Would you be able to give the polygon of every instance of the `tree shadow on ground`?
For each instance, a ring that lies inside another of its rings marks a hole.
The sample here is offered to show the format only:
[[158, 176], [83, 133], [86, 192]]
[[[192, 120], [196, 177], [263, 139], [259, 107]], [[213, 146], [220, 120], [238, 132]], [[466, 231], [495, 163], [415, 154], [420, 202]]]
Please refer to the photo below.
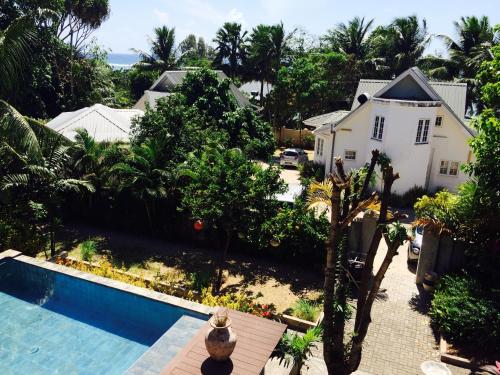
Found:
[[[213, 272], [220, 258], [220, 252], [214, 243], [214, 249], [199, 248], [188, 244], [171, 242], [156, 238], [96, 228], [81, 224], [73, 224], [66, 229], [60, 237], [60, 249], [69, 251], [73, 249], [80, 243], [88, 239], [96, 239], [100, 253], [111, 257], [115, 265], [128, 267], [140, 265], [145, 267], [147, 263], [158, 262], [165, 266], [180, 270], [187, 275], [198, 272]], [[295, 294], [299, 294], [309, 291], [320, 290], [322, 286], [323, 276], [321, 272], [304, 270], [303, 267], [274, 260], [265, 259], [257, 253], [253, 256], [239, 254], [236, 249], [231, 249], [227, 263], [229, 274], [238, 276], [242, 279], [237, 283], [227, 286], [225, 291], [235, 291], [243, 287], [254, 285], [263, 284], [272, 279], [276, 280], [276, 283], [289, 285], [291, 291]]]
[[414, 294], [409, 301], [410, 308], [414, 311], [418, 312], [423, 315], [427, 315], [429, 311], [431, 303], [431, 296], [425, 291], [421, 285], [417, 285], [418, 290], [418, 294]]

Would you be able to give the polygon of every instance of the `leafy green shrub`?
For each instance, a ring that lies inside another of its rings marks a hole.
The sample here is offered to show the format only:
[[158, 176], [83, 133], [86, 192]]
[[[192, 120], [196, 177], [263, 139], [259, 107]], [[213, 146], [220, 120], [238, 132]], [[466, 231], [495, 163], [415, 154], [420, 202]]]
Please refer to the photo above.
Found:
[[292, 308], [292, 315], [301, 319], [309, 321], [314, 322], [316, 321], [319, 315], [321, 308], [315, 303], [309, 300], [301, 298], [296, 302]]
[[324, 249], [324, 244], [327, 238], [329, 231], [329, 222], [324, 214], [317, 219], [314, 212], [307, 209], [304, 202], [297, 200], [294, 207], [284, 207], [273, 217], [264, 222], [256, 231], [249, 236], [250, 243], [262, 249], [272, 249], [272, 252], [281, 253], [288, 259], [302, 260], [305, 259], [309, 262], [319, 264], [323, 261]]
[[189, 277], [190, 281], [190, 285], [191, 289], [200, 292], [204, 289], [209, 288], [212, 277], [212, 275], [210, 272], [206, 271], [195, 271], [197, 272], [190, 273]]
[[482, 353], [487, 350], [497, 354], [500, 349], [500, 291], [483, 287], [478, 281], [467, 274], [449, 275], [444, 277], [437, 286], [431, 306], [430, 315], [434, 324], [438, 327], [444, 337], [452, 343], [469, 347], [480, 345]]
[[283, 144], [286, 148], [290, 148], [294, 147], [294, 144], [292, 139], [290, 138], [286, 138], [283, 143]]
[[402, 195], [394, 193], [391, 194], [390, 205], [394, 207], [405, 208], [409, 208], [413, 207], [417, 200], [425, 195], [430, 194], [427, 190], [422, 187], [415, 185]]
[[97, 245], [95, 241], [91, 240], [89, 240], [82, 242], [80, 246], [81, 256], [82, 260], [86, 261], [91, 262], [94, 256], [96, 255], [97, 251]]
[[302, 139], [302, 141], [303, 147], [307, 149], [311, 149], [311, 151], [314, 147], [315, 138], [313, 134], [308, 133], [307, 135], [306, 133]]
[[300, 177], [304, 179], [314, 178], [317, 182], [323, 181], [325, 174], [325, 165], [309, 160], [299, 166]]
[[285, 333], [271, 356], [279, 359], [281, 364], [283, 361], [287, 367], [292, 360], [297, 364], [299, 374], [305, 360], [311, 355], [311, 349], [316, 348], [317, 344], [321, 339], [322, 335], [322, 330], [320, 326], [309, 329], [304, 335]]

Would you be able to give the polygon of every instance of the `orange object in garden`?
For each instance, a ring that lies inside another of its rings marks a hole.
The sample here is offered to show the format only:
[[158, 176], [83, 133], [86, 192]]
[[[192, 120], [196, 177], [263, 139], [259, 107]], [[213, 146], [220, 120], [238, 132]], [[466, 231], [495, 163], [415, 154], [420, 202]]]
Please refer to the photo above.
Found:
[[199, 231], [203, 230], [204, 226], [204, 224], [202, 220], [196, 220], [193, 226], [194, 226], [195, 231], [196, 231], [200, 232]]

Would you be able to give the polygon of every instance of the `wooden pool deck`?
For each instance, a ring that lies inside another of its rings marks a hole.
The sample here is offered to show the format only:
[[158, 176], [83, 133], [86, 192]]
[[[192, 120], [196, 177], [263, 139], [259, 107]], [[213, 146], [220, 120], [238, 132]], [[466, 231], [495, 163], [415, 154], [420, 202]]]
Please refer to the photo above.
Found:
[[233, 310], [229, 310], [229, 315], [232, 320], [232, 327], [237, 336], [237, 343], [230, 360], [222, 363], [211, 360], [206, 350], [204, 341], [205, 333], [209, 326], [208, 322], [204, 325], [187, 345], [176, 356], [162, 372], [161, 375], [227, 375], [231, 374], [238, 375], [260, 375], [264, 367], [286, 328], [286, 325], [276, 322]]

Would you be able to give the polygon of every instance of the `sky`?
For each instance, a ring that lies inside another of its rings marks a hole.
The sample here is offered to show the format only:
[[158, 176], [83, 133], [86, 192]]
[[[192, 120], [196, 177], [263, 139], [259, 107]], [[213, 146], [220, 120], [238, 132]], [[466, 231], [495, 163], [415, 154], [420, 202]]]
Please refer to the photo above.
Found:
[[[359, 0], [355, 1], [341, 0], [213, 0], [110, 0], [111, 8], [111, 16], [94, 34], [99, 44], [114, 53], [130, 53], [131, 48], [148, 50], [148, 38], [154, 27], [165, 25], [175, 27], [177, 43], [190, 33], [204, 38], [207, 42], [211, 42], [217, 30], [225, 21], [240, 22], [247, 31], [258, 24], [274, 24], [282, 21], [289, 32], [298, 27], [317, 37], [341, 22], [346, 22], [356, 16], [376, 19], [373, 25], [388, 24], [395, 17], [415, 14], [427, 20], [428, 30], [431, 34], [445, 34], [455, 37], [453, 21], [467, 15], [488, 15], [492, 24], [500, 23], [500, 0], [419, 0], [415, 1], [401, 0]], [[427, 53], [446, 52], [440, 41], [435, 40], [428, 46]]]

